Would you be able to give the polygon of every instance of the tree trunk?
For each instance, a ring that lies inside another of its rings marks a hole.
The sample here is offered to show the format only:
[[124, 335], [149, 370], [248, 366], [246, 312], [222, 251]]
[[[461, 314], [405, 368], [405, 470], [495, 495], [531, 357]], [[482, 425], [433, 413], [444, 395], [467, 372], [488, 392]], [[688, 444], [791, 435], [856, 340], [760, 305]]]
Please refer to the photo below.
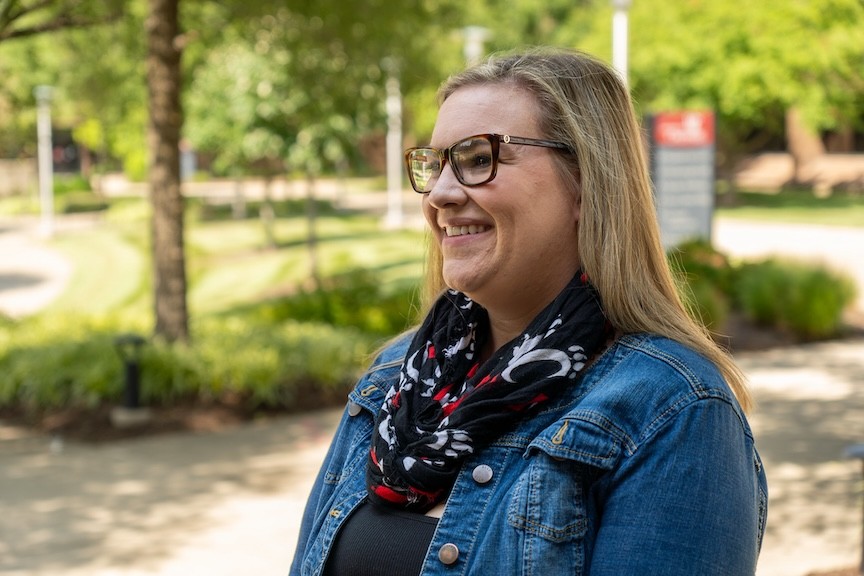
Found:
[[152, 242], [154, 273], [155, 334], [171, 342], [188, 340], [188, 315], [186, 299], [186, 281], [183, 226], [184, 209], [180, 186], [180, 162], [179, 141], [183, 118], [180, 101], [181, 80], [180, 75], [181, 53], [176, 41], [179, 31], [178, 0], [148, 0], [149, 12], [146, 22], [148, 51], [147, 60], [147, 77], [149, 104], [148, 144], [150, 151], [149, 179], [152, 208]]
[[798, 109], [794, 107], [787, 110], [785, 123], [787, 139], [787, 148], [793, 159], [794, 165], [794, 178], [796, 182], [805, 183], [811, 178], [806, 170], [807, 164], [813, 160], [825, 154], [825, 148], [818, 134], [805, 124]]

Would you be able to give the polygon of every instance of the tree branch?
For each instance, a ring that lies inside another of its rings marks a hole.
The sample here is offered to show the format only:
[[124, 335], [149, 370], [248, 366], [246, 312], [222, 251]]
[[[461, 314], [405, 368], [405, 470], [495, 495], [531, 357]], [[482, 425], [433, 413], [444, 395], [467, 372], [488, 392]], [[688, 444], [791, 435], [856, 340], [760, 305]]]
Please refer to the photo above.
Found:
[[72, 13], [73, 8], [81, 4], [80, 0], [75, 0], [66, 5], [61, 7], [61, 11], [43, 22], [25, 27], [10, 29], [11, 24], [24, 15], [31, 14], [50, 7], [56, 4], [56, 0], [40, 0], [29, 6], [18, 5], [18, 10], [14, 10], [17, 0], [0, 0], [0, 41], [23, 38], [62, 29], [81, 28], [112, 22], [120, 18], [122, 12], [113, 10], [104, 16], [79, 16]]

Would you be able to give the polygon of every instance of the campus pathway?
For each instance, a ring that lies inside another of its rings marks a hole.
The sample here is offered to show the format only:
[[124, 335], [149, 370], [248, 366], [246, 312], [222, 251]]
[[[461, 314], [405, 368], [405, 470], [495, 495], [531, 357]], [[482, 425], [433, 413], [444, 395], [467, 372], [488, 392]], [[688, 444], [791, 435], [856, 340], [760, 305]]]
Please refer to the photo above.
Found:
[[39, 234], [37, 221], [30, 218], [22, 219], [3, 218], [0, 222], [0, 313], [16, 318], [32, 314], [45, 307], [61, 294], [72, 273], [72, 268], [67, 259], [54, 249], [50, 248]]
[[[11, 576], [67, 576], [284, 575], [291, 560], [303, 503], [339, 416], [338, 409], [288, 418], [279, 418], [212, 433], [180, 434], [99, 445], [84, 445], [36, 435], [0, 423], [0, 574]], [[769, 523], [757, 576], [805, 576], [809, 571], [856, 565], [861, 551], [861, 463], [843, 458], [843, 450], [848, 444], [864, 441], [864, 339], [739, 354], [738, 359], [751, 381], [760, 406], [751, 420], [770, 481]], [[41, 285], [62, 281], [69, 273], [58, 253], [30, 233], [0, 223], [0, 298], [18, 290], [31, 295], [36, 309], [51, 298], [39, 295]], [[776, 241], [784, 232], [773, 228], [767, 236], [759, 223], [732, 228], [721, 222], [714, 231], [722, 250], [738, 245], [755, 252], [757, 241]], [[864, 260], [854, 249], [864, 245], [857, 236], [826, 247], [825, 259], [852, 252], [848, 264], [856, 275]], [[771, 252], [788, 253], [820, 243], [813, 227], [796, 231]]]
[[[0, 426], [0, 573], [10, 576], [91, 576], [284, 575], [291, 560], [303, 504], [340, 413], [337, 409], [294, 417], [274, 419], [212, 433], [170, 435], [94, 446], [60, 442]], [[844, 447], [864, 437], [864, 340], [793, 347], [740, 355], [739, 360], [751, 379], [760, 407], [751, 420], [770, 480], [769, 521], [758, 576], [803, 576], [812, 570], [855, 565], [859, 558], [861, 521], [861, 464], [843, 457]]]

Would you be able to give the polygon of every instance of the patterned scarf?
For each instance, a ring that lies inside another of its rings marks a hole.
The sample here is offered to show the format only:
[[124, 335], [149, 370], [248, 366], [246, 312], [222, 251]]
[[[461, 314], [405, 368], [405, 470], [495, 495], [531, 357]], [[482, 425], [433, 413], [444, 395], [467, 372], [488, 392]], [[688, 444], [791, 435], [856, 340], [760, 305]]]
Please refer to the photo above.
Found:
[[449, 289], [437, 301], [414, 337], [402, 366], [399, 381], [388, 393], [375, 422], [366, 479], [370, 499], [392, 506], [419, 511], [429, 510], [450, 490], [463, 460], [513, 427], [519, 419], [538, 409], [575, 381], [580, 371], [605, 341], [608, 328], [597, 293], [581, 272], [530, 324], [524, 333], [497, 350], [489, 360], [481, 365], [476, 357], [488, 338], [489, 324], [486, 310], [461, 293]]

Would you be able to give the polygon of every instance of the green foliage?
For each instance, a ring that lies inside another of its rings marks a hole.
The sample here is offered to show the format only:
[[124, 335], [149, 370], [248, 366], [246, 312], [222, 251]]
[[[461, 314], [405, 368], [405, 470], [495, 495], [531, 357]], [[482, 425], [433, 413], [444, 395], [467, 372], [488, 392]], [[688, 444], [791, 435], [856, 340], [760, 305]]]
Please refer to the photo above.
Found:
[[0, 40], [5, 42], [66, 28], [90, 26], [107, 22], [120, 15], [122, 0], [62, 0], [49, 2], [29, 0], [4, 0], [0, 5]]
[[[171, 345], [158, 341], [150, 341], [141, 350], [140, 365], [142, 402], [151, 405], [165, 405], [174, 401], [192, 399], [215, 402], [246, 402], [250, 408], [265, 406], [287, 408], [299, 407], [309, 400], [301, 395], [310, 391], [324, 397], [340, 392], [356, 377], [375, 343], [371, 338], [353, 330], [338, 329], [322, 324], [287, 321], [276, 324], [260, 324], [239, 317], [211, 318], [194, 324], [195, 345]], [[123, 393], [123, 363], [115, 344], [116, 337], [130, 328], [130, 317], [93, 318], [69, 315], [54, 315], [18, 324], [7, 322], [0, 324], [0, 374], [0, 406], [19, 406], [32, 411], [63, 407], [93, 407], [103, 403], [119, 403]]]
[[682, 243], [669, 252], [669, 259], [672, 269], [687, 280], [698, 279], [703, 280], [715, 286], [723, 293], [730, 293], [734, 273], [732, 265], [726, 255], [716, 249], [707, 241], [703, 239], [698, 239]]
[[91, 191], [91, 187], [89, 181], [81, 175], [75, 174], [55, 174], [53, 180], [53, 189], [55, 196], [62, 196], [69, 193], [82, 192], [87, 192]]
[[112, 345], [111, 320], [70, 315], [45, 317], [18, 323], [10, 323], [0, 326], [0, 372], [4, 375], [0, 382], [0, 405], [19, 405], [31, 409], [74, 405], [88, 407], [97, 406], [104, 398], [118, 397], [121, 367]]
[[733, 269], [726, 256], [713, 248], [709, 243], [703, 240], [696, 240], [681, 244], [669, 252], [668, 256], [671, 267], [679, 282], [679, 290], [690, 313], [708, 328], [716, 332], [722, 331], [729, 314], [730, 306], [728, 294], [731, 289]]
[[717, 251], [703, 240], [683, 244], [669, 253], [670, 265], [680, 280], [682, 297], [692, 314], [712, 330], [722, 332], [723, 325], [731, 310], [740, 310], [747, 318], [756, 323], [788, 331], [803, 340], [826, 338], [838, 334], [842, 328], [842, 313], [855, 299], [855, 283], [848, 277], [817, 264], [784, 260], [775, 258], [732, 265], [725, 255]]
[[403, 331], [416, 322], [417, 318], [411, 317], [410, 311], [415, 309], [416, 288], [409, 286], [397, 286], [395, 290], [385, 290], [378, 276], [369, 271], [358, 269], [327, 279], [323, 289], [301, 291], [296, 294], [256, 305], [252, 310], [253, 316], [264, 322], [278, 324], [289, 319], [321, 322], [338, 327], [350, 327], [372, 335], [385, 336], [396, 334]]
[[[687, 107], [712, 109], [716, 112], [721, 159], [728, 155], [747, 151], [748, 139], [755, 130], [782, 135], [785, 111], [792, 106], [798, 107], [813, 130], [831, 130], [843, 125], [862, 126], [860, 99], [864, 78], [860, 63], [864, 50], [864, 36], [856, 32], [864, 23], [864, 5], [858, 0], [828, 0], [824, 2], [771, 0], [742, 5], [738, 2], [696, 0], [687, 2], [634, 2], [631, 10], [630, 67], [631, 84], [635, 97], [645, 110], [661, 110]], [[595, 28], [608, 38], [608, 26]], [[608, 40], [599, 45], [609, 46]]]
[[[236, 220], [232, 204], [226, 202], [216, 203], [199, 200], [187, 203], [187, 213], [202, 221]], [[304, 217], [308, 210], [308, 199], [287, 199], [268, 202], [272, 209], [274, 217], [281, 218]], [[314, 200], [315, 214], [319, 217], [332, 216], [345, 213], [335, 208], [332, 202], [323, 200]], [[246, 202], [245, 219], [259, 219], [261, 210], [265, 203], [261, 201], [254, 200]]]
[[[344, 214], [323, 206], [319, 239], [323, 265], [333, 277], [324, 279], [322, 292], [295, 289], [305, 281], [301, 203], [278, 203], [279, 236], [288, 240], [279, 250], [261, 250], [257, 221], [189, 219], [192, 279], [189, 300], [193, 310], [192, 345], [172, 345], [156, 340], [148, 342], [141, 355], [142, 399], [147, 405], [163, 405], [179, 402], [214, 402], [245, 406], [250, 410], [266, 407], [295, 410], [341, 400], [376, 347], [409, 325], [416, 263], [407, 261], [419, 247], [419, 232], [382, 232], [376, 219], [363, 215]], [[20, 321], [0, 319], [0, 406], [37, 411], [60, 407], [86, 408], [104, 404], [115, 405], [122, 399], [123, 366], [113, 341], [118, 335], [130, 332], [146, 335], [151, 332], [145, 199], [113, 199], [98, 228], [58, 236], [52, 244], [73, 262], [73, 275], [65, 292], [43, 314]], [[273, 298], [284, 290], [294, 293], [293, 297]]]
[[[291, 169], [314, 175], [343, 168], [359, 161], [357, 141], [362, 134], [381, 131], [385, 124], [385, 80], [391, 71], [401, 75], [403, 91], [410, 92], [418, 83], [425, 88], [438, 83], [444, 74], [422, 74], [437, 65], [437, 53], [423, 49], [434, 37], [442, 7], [418, 0], [405, 0], [395, 11], [380, 0], [346, 3], [339, 0], [323, 0], [313, 3], [265, 3], [257, 10], [238, 10], [236, 6], [224, 6], [224, 23], [209, 52], [201, 55], [186, 97], [188, 138], [196, 149], [214, 154], [214, 169], [220, 174], [271, 173]], [[225, 106], [213, 106], [213, 102], [225, 102]], [[221, 18], [214, 11], [209, 18]]]
[[276, 324], [262, 324], [239, 317], [211, 318], [194, 324], [195, 344], [190, 346], [154, 342], [142, 356], [142, 394], [145, 402], [161, 404], [181, 399], [194, 398], [200, 401], [226, 402], [241, 399], [252, 407], [264, 406], [288, 408], [305, 402], [299, 393], [314, 388], [326, 394], [328, 390], [343, 390], [356, 378], [373, 346], [371, 338], [356, 331], [336, 328], [319, 323], [305, 323], [286, 321]]
[[[214, 156], [219, 174], [304, 170], [313, 172], [359, 165], [356, 142], [364, 134], [385, 131], [384, 101], [387, 66], [397, 66], [403, 94], [406, 141], [427, 141], [434, 123], [435, 91], [440, 81], [463, 66], [464, 30], [467, 25], [487, 27], [486, 53], [540, 44], [582, 48], [610, 60], [612, 9], [607, 1], [478, 0], [474, 2], [404, 0], [396, 10], [384, 0], [279, 2], [272, 0], [251, 3], [234, 0], [216, 3], [182, 2], [184, 65], [186, 120], [183, 137]], [[746, 150], [754, 133], [782, 136], [785, 110], [794, 105], [813, 129], [861, 128], [864, 121], [860, 106], [864, 77], [860, 64], [864, 50], [864, 5], [858, 0], [801, 1], [769, 0], [745, 5], [731, 0], [666, 2], [633, 1], [630, 17], [630, 84], [639, 106], [646, 112], [674, 108], [709, 108], [718, 112], [719, 161]], [[111, 14], [122, 5], [123, 17], [110, 25], [60, 31], [0, 43], [0, 156], [35, 154], [34, 85], [55, 85], [54, 125], [73, 129], [76, 138], [105, 160], [118, 159], [128, 175], [140, 180], [146, 172], [146, 107], [143, 24], [147, 6], [143, 0], [99, 2], [84, 0], [37, 3], [14, 0], [11, 4], [44, 7], [30, 22], [45, 21], [64, 7], [79, 15]]]
[[798, 262], [773, 259], [743, 265], [737, 275], [738, 279], [735, 292], [736, 301], [744, 312], [755, 321], [788, 329], [803, 339], [816, 339], [829, 337], [837, 334], [842, 326], [842, 313], [855, 297], [855, 287], [853, 281], [844, 275], [821, 266]]
[[104, 211], [109, 208], [109, 204], [107, 200], [99, 195], [88, 192], [79, 192], [77, 193], [69, 193], [60, 198], [59, 203], [60, 212], [68, 214], [75, 213]]

